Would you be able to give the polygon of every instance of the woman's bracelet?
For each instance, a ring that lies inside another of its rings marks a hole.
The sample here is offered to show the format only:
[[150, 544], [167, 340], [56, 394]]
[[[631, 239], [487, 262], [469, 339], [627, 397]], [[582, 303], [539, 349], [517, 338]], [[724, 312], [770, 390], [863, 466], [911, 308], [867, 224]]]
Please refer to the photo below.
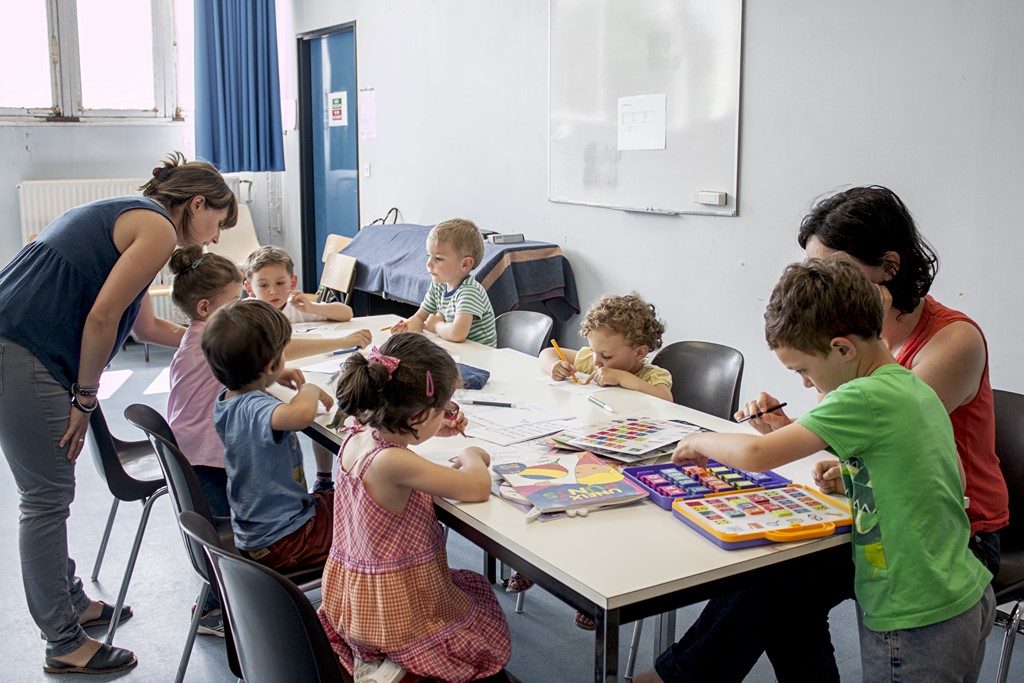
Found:
[[77, 383], [73, 383], [71, 389], [71, 395], [80, 395], [84, 397], [93, 397], [97, 396], [100, 386], [99, 384], [91, 385], [80, 385]]
[[88, 414], [96, 410], [98, 406], [98, 399], [91, 404], [84, 404], [80, 402], [78, 396], [74, 394], [72, 394], [70, 402], [72, 407], [81, 412]]

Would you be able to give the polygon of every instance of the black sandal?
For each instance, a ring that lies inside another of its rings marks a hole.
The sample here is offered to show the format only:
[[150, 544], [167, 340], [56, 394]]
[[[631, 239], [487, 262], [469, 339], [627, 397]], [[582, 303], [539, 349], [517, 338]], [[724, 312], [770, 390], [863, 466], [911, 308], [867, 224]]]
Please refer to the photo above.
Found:
[[[101, 605], [101, 612], [100, 616], [80, 624], [84, 628], [86, 628], [109, 625], [114, 615], [114, 607], [102, 601], [98, 601]], [[130, 619], [133, 615], [132, 607], [124, 605], [121, 610], [119, 625]]]
[[75, 673], [80, 674], [109, 674], [128, 670], [134, 668], [138, 662], [137, 658], [131, 651], [109, 645], [104, 643], [84, 666], [76, 666], [47, 657], [43, 669], [44, 673], [55, 674]]

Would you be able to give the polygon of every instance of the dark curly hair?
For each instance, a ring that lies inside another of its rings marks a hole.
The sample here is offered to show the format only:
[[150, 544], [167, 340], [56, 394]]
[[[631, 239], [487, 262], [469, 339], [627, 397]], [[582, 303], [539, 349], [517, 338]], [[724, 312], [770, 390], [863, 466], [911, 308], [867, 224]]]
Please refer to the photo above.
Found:
[[268, 303], [251, 298], [231, 302], [222, 307], [211, 316], [204, 329], [201, 344], [203, 352], [216, 378], [229, 389], [236, 390], [248, 385], [258, 378], [269, 363], [280, 361], [291, 337], [292, 327], [287, 317]]
[[[933, 249], [920, 234], [908, 209], [899, 197], [890, 189], [880, 186], [853, 187], [819, 200], [801, 223], [798, 236], [799, 245], [805, 250], [810, 237], [817, 237], [825, 247], [846, 253], [866, 265], [884, 268], [889, 278], [883, 283], [891, 293], [893, 307], [902, 313], [912, 312], [928, 292], [938, 270], [938, 258]], [[890, 251], [895, 252], [901, 257], [898, 265], [884, 259], [885, 254]]]
[[[399, 364], [389, 379], [387, 368], [380, 363], [372, 363], [361, 354], [354, 354], [345, 362], [336, 393], [339, 412], [352, 416], [364, 425], [398, 434], [409, 434], [419, 438], [412, 422], [427, 409], [444, 409], [454, 393], [461, 385], [461, 378], [454, 360], [445, 350], [422, 335], [408, 332], [392, 335], [379, 350], [381, 354], [399, 359]], [[433, 384], [432, 396], [428, 396], [428, 370]]]
[[665, 324], [657, 317], [654, 305], [647, 303], [638, 293], [634, 292], [627, 295], [606, 295], [590, 306], [586, 312], [581, 327], [581, 335], [585, 337], [592, 331], [600, 329], [608, 329], [623, 336], [631, 347], [647, 346], [650, 353], [662, 347]]

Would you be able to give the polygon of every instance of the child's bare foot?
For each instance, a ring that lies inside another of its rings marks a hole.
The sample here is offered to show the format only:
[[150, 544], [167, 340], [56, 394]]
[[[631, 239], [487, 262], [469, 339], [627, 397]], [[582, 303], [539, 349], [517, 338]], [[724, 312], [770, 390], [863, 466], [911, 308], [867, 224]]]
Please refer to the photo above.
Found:
[[519, 572], [513, 572], [509, 578], [505, 583], [505, 590], [509, 593], [519, 593], [527, 590], [534, 585], [532, 581], [527, 578]]

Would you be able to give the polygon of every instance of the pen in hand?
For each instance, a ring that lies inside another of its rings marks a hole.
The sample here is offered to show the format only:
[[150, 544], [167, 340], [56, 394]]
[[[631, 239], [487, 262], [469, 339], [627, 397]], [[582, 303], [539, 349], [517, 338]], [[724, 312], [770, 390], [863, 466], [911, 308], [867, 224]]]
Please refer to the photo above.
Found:
[[759, 418], [767, 414], [781, 409], [788, 405], [787, 401], [779, 404], [763, 411], [760, 411], [746, 417], [737, 421], [737, 423], [743, 423], [753, 419]]

